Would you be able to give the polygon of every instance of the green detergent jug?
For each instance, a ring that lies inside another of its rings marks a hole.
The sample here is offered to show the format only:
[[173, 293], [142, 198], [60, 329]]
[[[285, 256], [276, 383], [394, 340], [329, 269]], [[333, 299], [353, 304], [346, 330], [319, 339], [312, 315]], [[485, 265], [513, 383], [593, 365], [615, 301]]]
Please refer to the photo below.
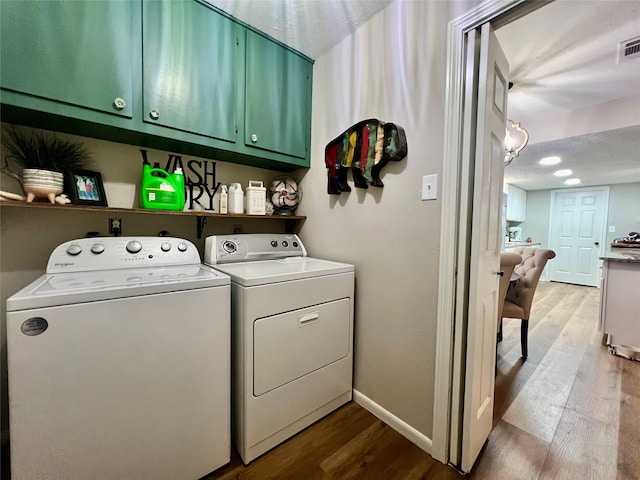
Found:
[[159, 168], [152, 168], [147, 162], [143, 166], [141, 189], [141, 203], [143, 208], [148, 209], [173, 210], [183, 210], [185, 202], [184, 183], [184, 176], [180, 167], [176, 168], [175, 172], [171, 174]]

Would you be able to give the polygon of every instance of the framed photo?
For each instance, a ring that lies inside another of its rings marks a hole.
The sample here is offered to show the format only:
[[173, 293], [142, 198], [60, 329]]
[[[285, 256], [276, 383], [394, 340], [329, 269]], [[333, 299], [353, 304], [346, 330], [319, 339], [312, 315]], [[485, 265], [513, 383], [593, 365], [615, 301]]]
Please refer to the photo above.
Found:
[[72, 170], [66, 172], [65, 183], [65, 190], [72, 204], [83, 205], [108, 206], [101, 175], [100, 172], [85, 170]]

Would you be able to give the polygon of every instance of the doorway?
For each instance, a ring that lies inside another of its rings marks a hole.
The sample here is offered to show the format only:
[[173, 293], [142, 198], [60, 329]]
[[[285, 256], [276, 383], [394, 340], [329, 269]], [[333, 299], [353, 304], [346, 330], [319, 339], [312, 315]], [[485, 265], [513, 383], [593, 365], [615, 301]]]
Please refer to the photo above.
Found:
[[608, 187], [553, 190], [551, 194], [549, 248], [555, 251], [557, 256], [555, 260], [549, 264], [548, 273], [549, 280], [594, 287], [599, 286], [601, 274], [601, 260], [599, 260], [604, 248], [604, 230], [606, 223], [606, 214], [608, 210]]
[[[473, 175], [465, 149], [469, 148], [471, 137], [464, 129], [464, 111], [468, 106], [463, 103], [464, 93], [470, 89], [466, 82], [470, 73], [466, 60], [468, 33], [486, 23], [498, 21], [515, 12], [527, 7], [536, 2], [526, 2], [513, 1], [505, 3], [489, 2], [450, 24], [447, 75], [447, 101], [444, 158], [456, 161], [445, 161], [443, 175], [443, 204], [442, 241], [443, 249], [440, 264], [440, 272], [456, 271], [456, 277], [448, 279], [443, 272], [440, 284], [438, 315], [438, 345], [436, 371], [436, 389], [434, 407], [433, 456], [439, 460], [459, 465], [455, 451], [460, 433], [464, 428], [460, 416], [463, 400], [456, 396], [467, 372], [464, 361], [467, 343], [465, 323], [468, 319], [465, 312], [469, 307], [471, 293], [468, 281], [469, 263], [465, 260], [468, 256], [468, 243], [473, 234], [474, 225], [461, 221], [469, 212], [461, 212], [462, 199], [467, 190], [479, 185], [479, 179]], [[461, 338], [465, 339], [459, 343], [455, 342]]]

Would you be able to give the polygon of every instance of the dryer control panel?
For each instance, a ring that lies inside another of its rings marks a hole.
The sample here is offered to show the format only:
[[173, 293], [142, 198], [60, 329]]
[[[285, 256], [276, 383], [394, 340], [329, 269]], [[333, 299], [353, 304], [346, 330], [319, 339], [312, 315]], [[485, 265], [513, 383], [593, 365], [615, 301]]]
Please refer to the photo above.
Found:
[[210, 265], [228, 263], [280, 259], [290, 257], [303, 257], [307, 255], [304, 247], [298, 236], [294, 234], [237, 234], [233, 235], [223, 235], [206, 237], [205, 245], [204, 263]]

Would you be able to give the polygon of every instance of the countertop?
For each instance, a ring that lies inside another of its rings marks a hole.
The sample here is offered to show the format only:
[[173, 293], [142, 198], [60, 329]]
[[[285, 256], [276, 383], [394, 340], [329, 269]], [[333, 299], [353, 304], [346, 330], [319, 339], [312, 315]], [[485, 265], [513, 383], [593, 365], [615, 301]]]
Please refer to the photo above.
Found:
[[509, 250], [518, 247], [540, 247], [541, 243], [540, 242], [536, 242], [532, 243], [521, 241], [523, 242], [509, 241], [505, 243], [505, 250]]
[[601, 260], [615, 261], [619, 262], [640, 263], [640, 248], [614, 247], [610, 247], [607, 251], [604, 256], [600, 257]]

